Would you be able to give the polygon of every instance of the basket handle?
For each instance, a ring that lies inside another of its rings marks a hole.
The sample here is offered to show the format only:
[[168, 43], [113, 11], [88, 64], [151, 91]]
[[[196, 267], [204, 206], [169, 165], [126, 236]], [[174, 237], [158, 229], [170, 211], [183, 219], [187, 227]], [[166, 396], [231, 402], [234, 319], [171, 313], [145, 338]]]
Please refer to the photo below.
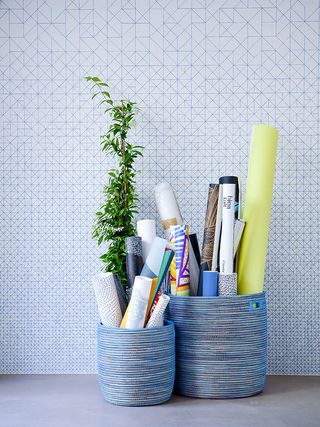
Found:
[[249, 300], [249, 309], [250, 311], [254, 311], [261, 310], [263, 307], [263, 300]]

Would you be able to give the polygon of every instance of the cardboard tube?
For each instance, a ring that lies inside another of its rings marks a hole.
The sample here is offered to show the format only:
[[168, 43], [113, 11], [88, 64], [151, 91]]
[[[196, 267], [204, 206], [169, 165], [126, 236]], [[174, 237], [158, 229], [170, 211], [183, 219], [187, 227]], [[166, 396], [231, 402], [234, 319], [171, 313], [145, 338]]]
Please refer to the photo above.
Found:
[[264, 277], [268, 239], [274, 177], [278, 136], [278, 130], [266, 125], [256, 125], [253, 129], [250, 156], [245, 202], [243, 214], [243, 219], [246, 223], [242, 238], [238, 252], [238, 294], [251, 294], [263, 291], [264, 283]]

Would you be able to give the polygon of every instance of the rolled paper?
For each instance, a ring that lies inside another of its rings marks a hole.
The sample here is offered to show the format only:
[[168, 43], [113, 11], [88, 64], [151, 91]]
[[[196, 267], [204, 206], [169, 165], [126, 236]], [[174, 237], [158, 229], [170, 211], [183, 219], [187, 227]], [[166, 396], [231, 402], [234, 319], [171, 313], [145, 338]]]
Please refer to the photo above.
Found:
[[146, 324], [150, 316], [150, 311], [154, 303], [154, 295], [156, 295], [156, 292], [158, 279], [157, 277], [152, 279], [152, 283], [150, 291], [146, 313], [145, 320], [145, 322]]
[[234, 258], [233, 254], [234, 248], [234, 242], [235, 204], [235, 184], [224, 183], [222, 186], [223, 201], [222, 210], [222, 227], [221, 234], [219, 266], [221, 273], [230, 274], [234, 273]]
[[152, 303], [153, 303], [156, 296], [165, 279], [171, 263], [173, 259], [174, 255], [174, 251], [170, 249], [166, 249], [164, 253], [157, 281], [155, 289], [153, 291], [152, 299]]
[[237, 295], [237, 288], [238, 284], [237, 279], [237, 273], [227, 274], [220, 273], [218, 279], [218, 295], [221, 296], [233, 296]]
[[118, 275], [119, 274], [113, 274], [114, 279], [116, 287], [118, 297], [120, 305], [122, 316], [125, 314], [128, 304], [128, 295], [127, 295], [125, 290], [121, 283], [120, 279]]
[[242, 220], [238, 219], [235, 221], [234, 236], [234, 257], [236, 254], [238, 249], [243, 233], [245, 226], [245, 222]]
[[144, 327], [149, 298], [152, 284], [152, 279], [146, 277], [140, 276], [136, 276], [129, 305], [127, 311], [126, 321], [124, 326], [121, 323], [121, 327], [124, 327], [127, 329], [138, 329]]
[[159, 327], [163, 326], [163, 322], [164, 314], [166, 308], [171, 298], [167, 295], [162, 294], [159, 299], [151, 316], [146, 326], [146, 328], [150, 328]]
[[213, 249], [214, 243], [216, 223], [218, 207], [219, 193], [219, 184], [209, 184], [207, 204], [205, 219], [203, 239], [202, 252], [200, 264], [199, 281], [198, 294], [203, 296], [202, 283], [203, 276], [202, 271], [211, 270], [212, 266]]
[[94, 276], [92, 280], [94, 290], [98, 307], [99, 316], [103, 325], [110, 327], [119, 327], [122, 319], [122, 314], [116, 287], [113, 274], [110, 272], [105, 273], [100, 273]]
[[154, 194], [157, 207], [164, 229], [167, 230], [167, 236], [168, 236], [171, 225], [177, 225], [182, 223], [183, 221], [179, 206], [177, 201], [176, 196], [171, 186], [167, 182], [163, 182], [154, 187]]
[[142, 244], [142, 240], [140, 236], [133, 236], [125, 238], [126, 256], [126, 272], [129, 291], [133, 287], [134, 281], [136, 276], [141, 274], [143, 266]]
[[192, 247], [193, 251], [196, 261], [200, 267], [201, 255], [200, 257], [200, 252], [197, 235], [196, 233], [190, 233], [189, 236], [190, 247]]
[[160, 238], [156, 236], [153, 242], [146, 261], [141, 272], [141, 276], [143, 276], [151, 278], [158, 277], [160, 270], [163, 257], [166, 248], [168, 243], [165, 239]]
[[278, 137], [278, 130], [266, 125], [256, 125], [253, 130], [249, 160], [249, 166], [244, 209], [243, 214], [243, 219], [246, 223], [242, 238], [238, 252], [238, 278], [239, 282], [238, 289], [238, 294], [251, 294], [263, 291], [266, 259], [271, 208]]
[[[176, 256], [174, 252], [174, 255], [170, 265], [169, 272], [169, 276], [170, 292], [172, 295], [176, 295], [176, 279], [177, 281], [176, 272]], [[170, 234], [170, 239], [169, 237], [170, 243], [174, 248], [174, 235], [172, 234]]]
[[203, 271], [203, 278], [202, 282], [203, 286], [202, 296], [217, 296], [218, 294], [218, 272], [214, 271]]
[[143, 262], [145, 262], [150, 251], [151, 250], [152, 244], [156, 236], [156, 228], [155, 221], [150, 219], [143, 219], [145, 220], [141, 220], [137, 221], [137, 233], [140, 238], [141, 236], [142, 242]]
[[[157, 207], [167, 238], [170, 239], [170, 226], [183, 224], [183, 220], [175, 193], [170, 185], [163, 181], [154, 188], [154, 194]], [[199, 265], [193, 252], [192, 246], [190, 244], [189, 252], [190, 258], [189, 262], [190, 272], [190, 280], [193, 292], [196, 296], [197, 293], [199, 277]], [[174, 292], [175, 287], [174, 268], [174, 259], [172, 265], [170, 284], [172, 288], [170, 293]]]
[[215, 231], [214, 243], [213, 250], [212, 263], [211, 270], [214, 271], [218, 270], [219, 251], [220, 247], [221, 228], [222, 224], [222, 186], [223, 185], [219, 186], [219, 193], [218, 200], [217, 213]]
[[240, 203], [240, 181], [239, 177], [235, 176], [224, 176], [219, 178], [219, 183], [220, 185], [227, 184], [234, 184], [235, 186], [235, 194], [234, 211], [234, 215], [235, 219], [241, 218], [240, 217], [240, 212], [241, 208]]
[[176, 292], [177, 296], [189, 296], [190, 292], [190, 275], [189, 252], [189, 225], [177, 225], [175, 226], [170, 226], [170, 232], [173, 237], [174, 245], [175, 249], [176, 267]]

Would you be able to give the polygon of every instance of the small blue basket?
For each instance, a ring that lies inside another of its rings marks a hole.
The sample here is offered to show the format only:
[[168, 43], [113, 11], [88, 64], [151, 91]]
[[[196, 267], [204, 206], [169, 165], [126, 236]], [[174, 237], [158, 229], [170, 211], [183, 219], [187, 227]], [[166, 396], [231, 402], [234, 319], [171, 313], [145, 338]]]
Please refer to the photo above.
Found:
[[267, 314], [265, 293], [222, 297], [183, 297], [171, 296], [167, 314], [170, 320], [174, 321], [176, 333], [176, 368], [175, 391], [180, 394], [193, 397], [206, 398], [221, 398], [219, 399], [246, 397], [263, 391], [266, 378], [267, 356]]
[[164, 327], [132, 330], [126, 329], [105, 327], [100, 323], [98, 327], [98, 369], [100, 386], [104, 399], [111, 404], [126, 406], [147, 406], [160, 404], [169, 400], [172, 394], [175, 374], [175, 331], [173, 322], [165, 321]]

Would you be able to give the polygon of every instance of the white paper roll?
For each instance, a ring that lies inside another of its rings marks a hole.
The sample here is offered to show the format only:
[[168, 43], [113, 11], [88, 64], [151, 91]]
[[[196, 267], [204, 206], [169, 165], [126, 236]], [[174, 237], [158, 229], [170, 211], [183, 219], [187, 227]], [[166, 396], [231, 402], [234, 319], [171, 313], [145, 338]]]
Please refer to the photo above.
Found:
[[119, 327], [122, 319], [122, 314], [118, 296], [113, 274], [108, 272], [106, 273], [100, 273], [94, 276], [92, 280], [93, 285], [97, 303], [98, 307], [99, 314], [102, 324], [109, 327]]
[[154, 187], [154, 194], [157, 207], [164, 229], [167, 230], [167, 238], [169, 231], [170, 225], [176, 225], [184, 223], [182, 217], [180, 210], [175, 194], [171, 186], [167, 182], [163, 182]]
[[128, 329], [134, 329], [143, 328], [144, 326], [148, 304], [151, 289], [152, 281], [149, 277], [137, 276], [135, 278], [131, 299], [128, 308], [128, 315], [125, 328]]
[[229, 274], [233, 274], [234, 264], [233, 248], [234, 246], [234, 230], [235, 192], [235, 184], [229, 184], [227, 183], [222, 185], [223, 200], [222, 203], [222, 227], [221, 234], [220, 251], [220, 255], [219, 264], [221, 273]]
[[143, 219], [145, 220], [141, 220], [137, 221], [137, 232], [138, 236], [142, 239], [143, 261], [145, 262], [149, 253], [150, 250], [155, 237], [156, 237], [156, 228], [155, 221], [151, 219]]
[[163, 322], [164, 314], [166, 308], [170, 300], [170, 298], [168, 295], [162, 294], [159, 299], [151, 316], [146, 326], [146, 328], [150, 328], [159, 327], [163, 326]]

